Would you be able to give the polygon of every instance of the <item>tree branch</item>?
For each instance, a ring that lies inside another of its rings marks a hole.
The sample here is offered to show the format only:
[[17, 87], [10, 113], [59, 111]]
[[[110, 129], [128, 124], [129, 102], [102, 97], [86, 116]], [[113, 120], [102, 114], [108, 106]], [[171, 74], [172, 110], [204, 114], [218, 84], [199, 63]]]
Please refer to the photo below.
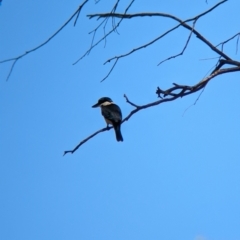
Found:
[[167, 59], [163, 60], [159, 65], [165, 61], [166, 61], [179, 56], [182, 55], [186, 48], [190, 39], [192, 34], [193, 34], [204, 43], [209, 47], [221, 57], [227, 60], [231, 60], [231, 58], [216, 47], [204, 37], [193, 27], [187, 24], [187, 22], [189, 22], [194, 21], [193, 26], [195, 26], [196, 21], [200, 18], [209, 13], [219, 6], [220, 5], [226, 2], [228, 0], [223, 0], [215, 5], [211, 8], [204, 12], [194, 17], [188, 19], [184, 21], [180, 19], [173, 15], [164, 13], [137, 13], [133, 14], [119, 13], [102, 13], [91, 14], [87, 15], [90, 19], [96, 17], [99, 19], [101, 18], [105, 18], [114, 17], [122, 19], [129, 19], [139, 17], [164, 17], [172, 19], [178, 22], [179, 24], [172, 28], [167, 31], [156, 38], [147, 43], [135, 48], [128, 52], [124, 54], [113, 57], [107, 60], [104, 64], [109, 63], [113, 60], [115, 60], [115, 62], [113, 66], [108, 73], [106, 77], [104, 77], [104, 80], [108, 77], [116, 65], [116, 60], [118, 61], [119, 59], [127, 56], [139, 50], [147, 47], [151, 45], [171, 32], [176, 29], [180, 26], [182, 26], [190, 31], [190, 34], [188, 39], [182, 52], [179, 54], [172, 56]]
[[55, 37], [62, 29], [66, 27], [71, 20], [77, 15], [77, 17], [74, 24], [74, 27], [76, 23], [79, 15], [83, 7], [89, 0], [85, 0], [78, 8], [73, 14], [58, 30], [51, 36], [45, 41], [36, 47], [30, 50], [29, 50], [22, 54], [16, 57], [0, 61], [0, 64], [3, 63], [11, 61], [13, 61], [13, 62], [10, 69], [9, 73], [6, 79], [7, 82], [13, 70], [15, 65], [19, 59], [20, 60], [23, 57], [37, 50], [45, 45]]
[[103, 132], [111, 129], [112, 128], [114, 127], [106, 127], [104, 128], [103, 128], [94, 133], [85, 139], [80, 142], [73, 150], [69, 150], [65, 151], [64, 152], [63, 156], [68, 153], [72, 153], [72, 154], [83, 144], [95, 136], [101, 132]]
[[[166, 90], [162, 90], [158, 86], [156, 92], [157, 96], [161, 99], [141, 106], [131, 102], [125, 94], [124, 95], [125, 98], [127, 103], [128, 103], [135, 108], [135, 109], [130, 112], [122, 121], [122, 124], [130, 119], [133, 115], [142, 110], [147, 108], [156, 106], [165, 102], [168, 102], [173, 101], [179, 98], [181, 98], [199, 91], [205, 88], [208, 82], [219, 75], [227, 73], [240, 71], [240, 64], [239, 66], [230, 68], [220, 69], [217, 70], [212, 73], [207, 77], [202, 80], [196, 84], [192, 86], [185, 85], [181, 85], [174, 83], [173, 84], [174, 86]], [[71, 153], [73, 154], [78, 148], [89, 140], [93, 137], [102, 132], [104, 132], [109, 130], [113, 127], [106, 127], [99, 130], [83, 140], [77, 145], [74, 149], [65, 151], [64, 152], [63, 156], [67, 154], [67, 153]], [[197, 101], [199, 98], [198, 96]]]
[[189, 35], [184, 47], [181, 52], [175, 55], [171, 56], [164, 60], [159, 63], [158, 66], [165, 62], [166, 61], [170, 60], [177, 57], [181, 55], [183, 55], [183, 54], [185, 51], [191, 38], [193, 31], [194, 28], [197, 20], [198, 19], [194, 20], [192, 28], [192, 30]]
[[[95, 29], [89, 32], [89, 34], [92, 34], [93, 32], [93, 35], [90, 47], [88, 51], [87, 50], [87, 55], [89, 55], [93, 47], [95, 37], [96, 33], [99, 29], [103, 23], [105, 23], [103, 28], [104, 32], [104, 36], [106, 36], [106, 33], [105, 31], [107, 23], [108, 23], [109, 18], [105, 18]], [[117, 1], [111, 11], [111, 13], [114, 13], [116, 10], [120, 0], [117, 0]], [[116, 25], [113, 24], [113, 29], [116, 28]], [[105, 38], [105, 43], [104, 48], [106, 45], [106, 37]], [[80, 59], [75, 63], [73, 65], [77, 63], [80, 60], [82, 59]]]
[[[117, 24], [115, 24], [113, 28], [107, 33], [104, 32], [104, 36], [100, 39], [94, 44], [91, 44], [90, 48], [78, 59], [73, 63], [73, 65], [77, 64], [77, 63], [89, 54], [93, 48], [94, 48], [100, 43], [104, 40], [106, 40], [106, 38], [118, 28], [123, 20], [122, 18]], [[127, 7], [124, 13], [125, 15], [126, 13], [132, 5], [135, 0], [132, 0], [128, 6]]]
[[215, 46], [217, 47], [221, 45], [221, 49], [223, 52], [223, 48], [225, 44], [232, 40], [236, 37], [237, 37], [236, 48], [236, 55], [238, 51], [238, 46], [240, 34], [240, 32], [238, 33], [226, 40], [222, 42]]

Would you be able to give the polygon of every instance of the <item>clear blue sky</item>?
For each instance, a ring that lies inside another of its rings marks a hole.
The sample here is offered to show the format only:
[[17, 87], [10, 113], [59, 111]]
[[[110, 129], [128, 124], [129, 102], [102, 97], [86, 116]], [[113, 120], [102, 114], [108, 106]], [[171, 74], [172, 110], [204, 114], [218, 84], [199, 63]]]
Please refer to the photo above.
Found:
[[[93, 138], [72, 155], [61, 156], [64, 151], [74, 148], [80, 141], [105, 125], [98, 109], [91, 109], [92, 105], [102, 96], [109, 96], [121, 107], [124, 117], [133, 109], [124, 99], [124, 93], [135, 103], [140, 105], [156, 100], [155, 87], [170, 88], [173, 82], [191, 85], [197, 83], [214, 67], [216, 60], [200, 60], [217, 56], [193, 36], [185, 55], [156, 67], [161, 60], [180, 51], [184, 45], [189, 33], [183, 29], [179, 29], [156, 44], [119, 61], [109, 78], [102, 83], [99, 82], [108, 72], [112, 64], [102, 65], [108, 58], [124, 53], [156, 37], [174, 25], [174, 21], [160, 18], [143, 18], [123, 21], [117, 33], [108, 38], [106, 48], [103, 42], [76, 66], [71, 65], [90, 47], [91, 37], [88, 33], [97, 26], [96, 19], [88, 20], [87, 13], [108, 12], [116, 1], [101, 1], [97, 5], [91, 0], [83, 10], [75, 28], [73, 22], [46, 46], [20, 60], [16, 65], [9, 81], [5, 82], [11, 63], [0, 64], [0, 235], [1, 240], [73, 240], [77, 239], [126, 240], [136, 239], [141, 240], [157, 239], [172, 240], [240, 240], [240, 123], [239, 72], [220, 76], [211, 81], [195, 106], [189, 108], [183, 116], [184, 111], [195, 102], [199, 93], [139, 112], [122, 125], [123, 143], [116, 142], [113, 131], [104, 132]], [[16, 56], [36, 46], [45, 40], [61, 26], [77, 8], [82, 1], [36, 1], [2, 1], [0, 9], [0, 60]], [[196, 28], [215, 45], [240, 31], [239, 0], [231, 0], [197, 22]], [[184, 19], [195, 16], [213, 6], [218, 1], [192, 0], [147, 1], [139, 0], [134, 3], [130, 12], [168, 12]], [[236, 40], [224, 48], [231, 58], [240, 60], [235, 48]], [[124, 10], [129, 1], [121, 0], [119, 11]], [[100, 29], [95, 39], [102, 36], [104, 30]]]

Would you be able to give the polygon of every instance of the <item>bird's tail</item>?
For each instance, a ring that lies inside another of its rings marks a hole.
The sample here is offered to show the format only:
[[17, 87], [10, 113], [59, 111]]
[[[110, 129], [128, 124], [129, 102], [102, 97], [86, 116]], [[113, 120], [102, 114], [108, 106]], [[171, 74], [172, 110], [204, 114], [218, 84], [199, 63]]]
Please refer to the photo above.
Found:
[[123, 137], [122, 136], [120, 126], [122, 125], [118, 124], [120, 125], [115, 125], [114, 128], [116, 136], [116, 140], [119, 141], [123, 141]]

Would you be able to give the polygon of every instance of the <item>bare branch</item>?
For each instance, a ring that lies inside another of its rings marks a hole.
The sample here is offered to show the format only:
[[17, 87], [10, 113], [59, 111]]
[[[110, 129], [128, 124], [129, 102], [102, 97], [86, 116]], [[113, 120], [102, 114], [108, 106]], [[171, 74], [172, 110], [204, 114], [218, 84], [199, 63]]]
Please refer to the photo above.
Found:
[[[90, 53], [93, 48], [94, 48], [100, 43], [104, 40], [105, 41], [108, 36], [112, 33], [116, 31], [114, 30], [117, 29], [123, 20], [122, 18], [115, 26], [114, 28], [109, 31], [110, 32], [106, 33], [106, 35], [104, 31], [104, 36], [100, 39], [93, 45], [91, 45], [91, 46], [80, 58], [76, 60], [73, 64], [74, 65], [76, 64]], [[135, 0], [132, 0], [126, 9], [124, 13], [125, 15], [126, 13], [132, 5]], [[110, 13], [113, 14], [115, 13]]]
[[185, 51], [191, 38], [193, 31], [194, 28], [197, 20], [198, 19], [194, 20], [193, 27], [192, 25], [192, 30], [189, 35], [184, 47], [182, 51], [178, 54], [171, 56], [164, 60], [159, 63], [158, 66], [166, 61], [167, 61], [169, 60], [177, 57], [183, 55], [183, 54]]
[[18, 59], [14, 60], [12, 65], [11, 66], [10, 70], [6, 79], [6, 81], [8, 81], [10, 77], [14, 67], [17, 62]]
[[182, 115], [182, 117], [183, 117], [188, 109], [196, 105], [196, 104], [200, 98], [203, 92], [204, 92], [206, 85], [205, 86], [205, 87], [202, 88], [202, 90], [193, 104], [191, 105], [186, 109], [185, 110]]
[[178, 24], [178, 25], [172, 28], [159, 36], [153, 40], [145, 44], [133, 49], [127, 53], [117, 56], [111, 58], [107, 60], [106, 61], [104, 64], [109, 63], [113, 60], [122, 58], [132, 54], [133, 53], [139, 50], [147, 47], [151, 45], [168, 34], [169, 33], [178, 28], [181, 24]]
[[[118, 33], [117, 31], [117, 27], [114, 20], [116, 18], [112, 18], [112, 27], [113, 31]], [[106, 36], [106, 27], [108, 22], [109, 18], [105, 18], [103, 22], [102, 23], [105, 21], [104, 27], [103, 28], [104, 32], [104, 36]], [[114, 6], [112, 10], [111, 9], [111, 13], [115, 13], [117, 9], [118, 3], [119, 5], [120, 0], [117, 0], [117, 1]], [[104, 47], [106, 47], [107, 39], [106, 37], [104, 38], [105, 44], [104, 42]], [[90, 54], [91, 49], [92, 51], [93, 46], [93, 42], [92, 40], [92, 44], [89, 50], [90, 50], [88, 54]], [[99, 26], [100, 28], [101, 23]], [[98, 31], [98, 28], [97, 29]]]
[[139, 105], [137, 105], [131, 102], [126, 95], [127, 94], [124, 94], [124, 98], [125, 98], [127, 103], [128, 103], [132, 106], [136, 108], [139, 108]]
[[218, 62], [217, 66], [215, 68], [212, 72], [213, 73], [217, 71], [221, 68], [222, 68], [222, 66], [226, 64], [233, 65], [238, 67], [240, 66], [240, 62], [232, 60], [226, 60], [220, 59]]
[[236, 45], [236, 55], [238, 52], [238, 47], [239, 39], [240, 35], [238, 35]]
[[37, 50], [45, 45], [57, 35], [63, 28], [67, 26], [70, 21], [77, 15], [77, 17], [74, 24], [74, 26], [77, 20], [78, 16], [80, 13], [83, 7], [89, 0], [85, 0], [78, 8], [74, 13], [59, 29], [50, 37], [45, 41], [36, 47], [30, 50], [29, 50], [22, 54], [16, 57], [0, 61], [0, 64], [3, 63], [11, 61], [13, 61], [13, 62], [10, 69], [9, 73], [6, 80], [8, 80], [9, 79], [14, 67], [18, 60], [20, 60], [20, 59], [28, 54], [33, 52]]
[[221, 46], [219, 45], [223, 45], [230, 41], [236, 37], [240, 35], [240, 32], [238, 33], [226, 40], [216, 45], [216, 47]]
[[112, 67], [108, 73], [101, 81], [102, 83], [107, 77], [108, 79], [108, 77], [111, 73], [115, 67], [118, 61], [118, 59], [116, 59], [115, 62]]
[[[219, 75], [232, 72], [240, 71], [240, 64], [239, 66], [231, 68], [219, 69], [214, 72], [213, 73], [196, 84], [192, 86], [182, 85], [178, 85], [180, 84], [173, 83], [174, 86], [166, 90], [163, 90], [158, 87], [156, 93], [161, 99], [141, 106], [136, 104], [132, 103], [124, 93], [125, 98], [127, 103], [128, 103], [135, 108], [135, 109], [130, 112], [122, 121], [122, 124], [127, 121], [135, 114], [139, 111], [140, 111], [147, 108], [156, 106], [165, 102], [173, 101], [179, 98], [181, 98], [199, 91], [205, 88], [208, 82]], [[78, 148], [89, 140], [93, 137], [102, 132], [104, 132], [111, 129], [113, 127], [107, 127], [99, 130], [83, 140], [72, 150], [69, 150], [65, 151], [63, 155], [66, 155], [67, 153], [71, 153], [73, 154]], [[194, 104], [197, 102], [201, 94], [200, 94]]]
[[[90, 47], [88, 51], [87, 50], [87, 55], [89, 55], [93, 47], [95, 37], [96, 33], [99, 29], [103, 23], [105, 23], [103, 28], [104, 32], [104, 36], [106, 36], [105, 30], [106, 28], [106, 26], [108, 22], [109, 18], [105, 18], [95, 29], [89, 32], [89, 34], [92, 34], [93, 32], [93, 35]], [[111, 11], [111, 13], [114, 13], [116, 10], [118, 4], [120, 0], [118, 0], [115, 4]], [[106, 37], [105, 39], [105, 43], [104, 48], [106, 45]]]
[[113, 127], [106, 127], [104, 128], [103, 128], [94, 133], [85, 139], [80, 142], [73, 150], [69, 150], [65, 151], [64, 152], [63, 156], [68, 153], [72, 153], [72, 154], [83, 144], [95, 136], [101, 132], [103, 132], [111, 129]]
[[240, 34], [240, 32], [238, 33], [226, 40], [216, 45], [216, 47], [220, 46], [221, 44], [221, 48], [223, 52], [223, 48], [225, 44], [232, 40], [236, 37], [237, 37], [236, 48], [236, 55], [238, 51], [238, 45]]
[[170, 14], [162, 13], [141, 13], [131, 14], [111, 13], [97, 14], [93, 14], [87, 15], [90, 19], [94, 17], [103, 18], [110, 17], [114, 17], [124, 19], [124, 18], [129, 19], [139, 17], [165, 17], [170, 18], [178, 22], [185, 28], [193, 32], [196, 36], [197, 37], [207, 45], [214, 51], [224, 58], [230, 60], [231, 58], [229, 57], [221, 51], [219, 50], [206, 39], [197, 31], [187, 24], [187, 22], [197, 20], [203, 16], [210, 12], [217, 7], [227, 1], [228, 0], [223, 0], [208, 10], [192, 18], [188, 19], [184, 21]]
[[[107, 60], [104, 64], [109, 63], [113, 60], [119, 60], [119, 59], [127, 56], [141, 49], [148, 47], [180, 26], [182, 26], [187, 29], [190, 30], [190, 34], [186, 43], [181, 53], [178, 54], [170, 57], [159, 63], [158, 65], [166, 61], [179, 56], [183, 54], [187, 47], [189, 42], [192, 35], [193, 34], [208, 46], [215, 52], [221, 57], [227, 60], [231, 60], [231, 58], [227, 55], [218, 49], [199, 33], [194, 27], [197, 20], [210, 12], [216, 8], [220, 5], [227, 1], [228, 0], [224, 0], [218, 3], [208, 10], [192, 18], [190, 18], [184, 21], [170, 14], [162, 13], [143, 13], [129, 14], [113, 13], [93, 14], [87, 15], [90, 19], [95, 17], [102, 18], [106, 18], [113, 17], [120, 18], [121, 20], [126, 18], [129, 19], [137, 17], [165, 17], [170, 18], [178, 22], [179, 24], [159, 36], [151, 41], [136, 48], [135, 48], [128, 52], [124, 54], [113, 57]], [[107, 75], [104, 79], [104, 80], [109, 76], [113, 69], [113, 67], [112, 67]], [[190, 22], [193, 21], [193, 26], [188, 25], [187, 22]], [[86, 55], [85, 53], [81, 59]], [[115, 67], [116, 63], [116, 61], [114, 65]]]

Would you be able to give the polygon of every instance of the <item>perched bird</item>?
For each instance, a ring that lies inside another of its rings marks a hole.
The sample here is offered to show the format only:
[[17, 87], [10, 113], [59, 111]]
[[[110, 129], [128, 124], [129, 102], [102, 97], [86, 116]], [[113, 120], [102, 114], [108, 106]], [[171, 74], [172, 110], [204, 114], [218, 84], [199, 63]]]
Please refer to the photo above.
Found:
[[107, 124], [107, 128], [109, 123], [110, 124], [113, 125], [114, 131], [115, 129], [116, 139], [118, 141], [123, 141], [123, 139], [120, 128], [121, 127], [122, 115], [120, 107], [114, 103], [113, 102], [109, 97], [101, 97], [96, 104], [92, 106], [93, 108], [100, 107], [101, 107], [101, 112]]

